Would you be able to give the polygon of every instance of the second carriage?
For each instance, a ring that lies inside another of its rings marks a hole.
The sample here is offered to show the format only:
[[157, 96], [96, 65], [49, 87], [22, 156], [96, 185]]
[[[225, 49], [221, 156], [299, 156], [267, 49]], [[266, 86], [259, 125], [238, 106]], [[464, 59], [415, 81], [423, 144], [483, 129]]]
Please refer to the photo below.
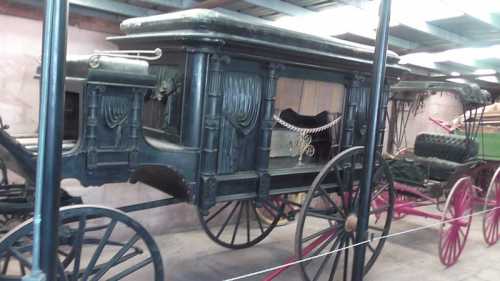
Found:
[[[491, 102], [491, 94], [474, 84], [431, 81], [403, 81], [392, 87], [390, 128], [389, 146], [394, 148], [394, 154], [389, 161], [394, 178], [397, 195], [394, 210], [396, 220], [411, 215], [440, 221], [439, 253], [440, 261], [447, 266], [452, 266], [457, 262], [465, 247], [475, 210], [483, 216], [483, 236], [488, 245], [494, 245], [500, 237], [500, 156], [496, 151], [494, 140], [489, 140], [484, 128], [483, 116], [486, 108]], [[461, 107], [462, 113], [461, 121], [453, 126], [448, 125], [432, 116], [423, 122], [435, 122], [446, 130], [446, 133], [421, 132], [417, 135], [412, 149], [408, 149], [405, 138], [408, 123], [412, 115], [416, 115], [429, 96], [442, 93], [451, 94]]]

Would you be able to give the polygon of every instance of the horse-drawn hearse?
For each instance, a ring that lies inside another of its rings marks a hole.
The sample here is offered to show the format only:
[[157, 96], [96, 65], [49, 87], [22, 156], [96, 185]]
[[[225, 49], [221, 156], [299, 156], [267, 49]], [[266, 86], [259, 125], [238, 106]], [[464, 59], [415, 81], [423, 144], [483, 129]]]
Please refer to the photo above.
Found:
[[[169, 194], [170, 198], [115, 209], [85, 205], [68, 190], [61, 190], [61, 205], [57, 272], [59, 280], [135, 280], [139, 278], [164, 279], [164, 269], [159, 250], [150, 234], [126, 213], [181, 202], [190, 203], [197, 208], [201, 224], [210, 238], [222, 246], [234, 249], [250, 247], [263, 240], [283, 218], [293, 218], [300, 208], [295, 244], [298, 259], [353, 245], [356, 235], [359, 183], [367, 131], [373, 48], [336, 39], [311, 36], [258, 23], [245, 21], [219, 12], [200, 9], [127, 20], [120, 25], [125, 35], [109, 38], [120, 50], [67, 58], [62, 177], [76, 179], [84, 186], [98, 186], [109, 183], [141, 182]], [[33, 226], [32, 211], [38, 139], [11, 136], [3, 122], [0, 128], [0, 158], [1, 162], [0, 210], [2, 234], [0, 242], [0, 280], [19, 280], [30, 270]], [[366, 271], [370, 269], [381, 252], [385, 239], [372, 239], [389, 233], [396, 196], [389, 166], [378, 156], [373, 183]], [[275, 103], [292, 95], [278, 90], [282, 78], [341, 84], [341, 96], [332, 102], [341, 110], [304, 114], [297, 108], [276, 108]], [[347, 277], [352, 255], [347, 250], [301, 264], [304, 280], [333, 280], [335, 275]], [[385, 88], [379, 115], [377, 146], [381, 156], [385, 129], [385, 116], [390, 87], [406, 69], [398, 65], [398, 55], [388, 52]], [[306, 200], [301, 205], [287, 199], [290, 195], [307, 192]], [[7, 178], [12, 171], [25, 179], [24, 184], [12, 184]]]

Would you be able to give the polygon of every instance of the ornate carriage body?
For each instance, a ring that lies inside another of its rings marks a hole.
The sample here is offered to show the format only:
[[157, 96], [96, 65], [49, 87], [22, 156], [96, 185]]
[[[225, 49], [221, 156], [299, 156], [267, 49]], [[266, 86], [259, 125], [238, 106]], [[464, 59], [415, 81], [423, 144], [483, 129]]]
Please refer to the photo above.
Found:
[[[120, 26], [127, 35], [109, 38], [123, 50], [138, 50], [160, 48], [164, 54], [160, 60], [150, 62], [150, 74], [156, 76], [156, 85], [143, 105], [140, 97], [137, 111], [134, 115], [132, 97], [137, 90], [130, 89], [129, 111], [132, 116], [142, 116], [142, 132], [122, 129], [122, 141], [138, 137], [137, 156], [119, 157], [97, 153], [94, 165], [100, 167], [83, 184], [97, 184], [109, 181], [107, 166], [115, 162], [126, 163], [122, 169], [112, 171], [118, 180], [130, 179], [143, 181], [169, 193], [195, 203], [206, 209], [221, 201], [254, 197], [265, 197], [275, 194], [305, 191], [321, 167], [321, 163], [299, 166], [295, 162], [277, 161], [269, 155], [274, 122], [273, 118], [277, 79], [281, 76], [341, 83], [345, 88], [343, 131], [340, 141], [343, 148], [364, 143], [363, 135], [367, 125], [367, 114], [372, 52], [371, 48], [339, 40], [314, 37], [257, 23], [243, 21], [214, 11], [204, 10], [191, 10], [183, 12], [151, 17], [127, 20]], [[393, 80], [403, 69], [397, 66], [397, 57], [392, 52], [388, 58], [388, 76]], [[102, 134], [97, 134], [97, 139], [105, 138], [109, 145], [116, 141], [117, 128], [114, 136], [105, 134], [114, 131], [102, 121]], [[103, 112], [105, 98], [98, 101], [96, 112]], [[383, 136], [384, 125], [380, 125], [380, 144]], [[102, 89], [98, 96], [108, 96], [108, 91]], [[133, 119], [129, 119], [129, 127], [133, 128]], [[89, 100], [89, 88], [85, 93]], [[329, 151], [331, 156], [338, 151]], [[116, 107], [120, 103], [110, 103]], [[87, 99], [87, 108], [91, 106]]]

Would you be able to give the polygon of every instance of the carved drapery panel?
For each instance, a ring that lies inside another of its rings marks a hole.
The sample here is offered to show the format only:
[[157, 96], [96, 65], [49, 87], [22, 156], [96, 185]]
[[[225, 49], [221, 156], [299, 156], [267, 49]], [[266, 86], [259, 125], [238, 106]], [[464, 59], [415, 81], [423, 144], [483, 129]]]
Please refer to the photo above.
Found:
[[255, 168], [255, 154], [257, 138], [257, 134], [256, 126], [258, 123], [260, 115], [260, 107], [262, 99], [262, 79], [259, 75], [239, 72], [225, 72], [223, 79], [223, 102], [221, 131], [219, 155], [218, 168], [219, 173], [230, 173], [243, 170], [250, 170]]

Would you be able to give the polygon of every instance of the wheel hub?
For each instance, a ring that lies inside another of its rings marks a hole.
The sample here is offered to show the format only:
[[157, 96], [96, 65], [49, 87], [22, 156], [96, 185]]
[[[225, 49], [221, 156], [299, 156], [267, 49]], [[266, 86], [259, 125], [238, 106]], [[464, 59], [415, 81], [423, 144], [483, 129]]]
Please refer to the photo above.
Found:
[[347, 217], [345, 225], [345, 231], [350, 233], [355, 232], [355, 231], [357, 227], [358, 222], [358, 218], [356, 214], [351, 214]]

